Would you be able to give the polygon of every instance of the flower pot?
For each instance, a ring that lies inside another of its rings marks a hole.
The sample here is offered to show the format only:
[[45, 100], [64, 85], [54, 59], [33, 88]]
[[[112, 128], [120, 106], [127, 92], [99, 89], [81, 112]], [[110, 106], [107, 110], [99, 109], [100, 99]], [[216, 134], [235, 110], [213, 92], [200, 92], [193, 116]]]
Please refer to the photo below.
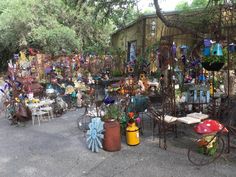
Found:
[[224, 65], [224, 63], [222, 62], [215, 62], [211, 63], [207, 62], [203, 62], [201, 63], [203, 68], [209, 71], [219, 71]]
[[105, 129], [103, 143], [103, 149], [107, 151], [113, 152], [115, 151], [119, 151], [121, 148], [121, 140], [120, 127], [120, 123], [118, 121], [112, 120], [108, 120], [110, 121], [105, 121], [104, 128]]

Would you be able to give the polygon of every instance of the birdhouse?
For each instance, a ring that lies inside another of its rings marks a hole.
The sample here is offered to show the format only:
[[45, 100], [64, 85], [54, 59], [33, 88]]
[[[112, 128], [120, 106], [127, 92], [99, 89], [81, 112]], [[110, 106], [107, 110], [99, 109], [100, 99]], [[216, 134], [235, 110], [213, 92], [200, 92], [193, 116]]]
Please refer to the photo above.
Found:
[[214, 44], [216, 45], [214, 46], [212, 54], [218, 56], [223, 56], [223, 54], [222, 45], [220, 43], [216, 43], [218, 44]]
[[212, 44], [211, 45], [211, 40], [207, 38], [205, 39], [204, 40], [204, 47], [206, 48], [210, 48]]
[[229, 51], [232, 52], [232, 53], [236, 51], [236, 44], [232, 43], [229, 45]]
[[203, 55], [207, 57], [208, 56], [210, 56], [210, 47], [205, 47], [203, 50]]
[[189, 47], [185, 45], [181, 45], [180, 48], [181, 53], [184, 55], [188, 54], [187, 53], [187, 51]]

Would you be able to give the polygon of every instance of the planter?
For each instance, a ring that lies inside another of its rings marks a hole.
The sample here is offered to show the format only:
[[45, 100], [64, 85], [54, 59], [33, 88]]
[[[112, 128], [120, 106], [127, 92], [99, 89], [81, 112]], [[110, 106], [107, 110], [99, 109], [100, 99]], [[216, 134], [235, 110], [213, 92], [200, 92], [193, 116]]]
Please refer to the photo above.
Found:
[[110, 120], [109, 121], [105, 121], [104, 128], [105, 129], [103, 143], [103, 149], [107, 151], [113, 152], [115, 151], [119, 151], [121, 148], [121, 140], [120, 127], [120, 123], [118, 121]]
[[218, 62], [208, 63], [210, 62], [203, 62], [201, 63], [203, 68], [209, 71], [219, 71], [224, 65], [224, 63]]

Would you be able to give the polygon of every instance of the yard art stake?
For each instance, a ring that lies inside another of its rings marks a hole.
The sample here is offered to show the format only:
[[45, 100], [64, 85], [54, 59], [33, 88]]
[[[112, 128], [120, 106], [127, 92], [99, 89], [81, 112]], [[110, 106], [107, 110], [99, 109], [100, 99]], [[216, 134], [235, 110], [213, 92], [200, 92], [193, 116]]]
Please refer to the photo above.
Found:
[[87, 137], [86, 141], [87, 143], [87, 147], [93, 152], [98, 152], [99, 150], [99, 148], [103, 148], [101, 141], [104, 137], [103, 133], [104, 129], [104, 122], [102, 122], [100, 118], [96, 117], [97, 118], [93, 118], [89, 124], [89, 130], [87, 132]]

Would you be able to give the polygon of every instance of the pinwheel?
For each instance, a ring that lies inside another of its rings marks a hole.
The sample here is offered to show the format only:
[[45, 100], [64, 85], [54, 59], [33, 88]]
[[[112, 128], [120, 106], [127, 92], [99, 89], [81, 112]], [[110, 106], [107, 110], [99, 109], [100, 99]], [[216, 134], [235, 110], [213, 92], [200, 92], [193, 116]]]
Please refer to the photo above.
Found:
[[104, 122], [102, 122], [100, 118], [96, 117], [91, 120], [91, 123], [89, 123], [89, 130], [87, 132], [87, 137], [86, 141], [87, 143], [87, 147], [93, 152], [97, 152], [100, 150], [98, 149], [103, 147], [101, 141], [104, 137], [103, 133], [104, 129]]

